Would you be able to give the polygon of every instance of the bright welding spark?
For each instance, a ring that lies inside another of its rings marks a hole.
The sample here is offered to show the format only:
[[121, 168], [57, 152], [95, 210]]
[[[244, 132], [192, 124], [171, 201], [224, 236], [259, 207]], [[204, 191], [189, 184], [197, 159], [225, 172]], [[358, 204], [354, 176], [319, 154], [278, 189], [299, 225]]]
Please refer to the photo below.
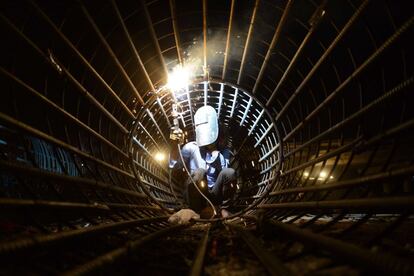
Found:
[[157, 152], [154, 157], [155, 160], [159, 162], [161, 162], [165, 160], [165, 154], [161, 152]]
[[178, 91], [188, 86], [192, 77], [193, 73], [192, 74], [191, 66], [186, 66], [184, 67], [178, 64], [168, 76], [167, 88], [174, 92]]

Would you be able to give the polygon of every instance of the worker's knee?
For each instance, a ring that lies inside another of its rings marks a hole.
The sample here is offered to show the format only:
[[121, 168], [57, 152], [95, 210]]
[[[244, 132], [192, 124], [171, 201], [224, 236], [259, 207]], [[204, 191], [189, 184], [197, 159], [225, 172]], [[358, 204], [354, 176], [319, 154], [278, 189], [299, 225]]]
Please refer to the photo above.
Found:
[[224, 168], [220, 173], [224, 179], [225, 182], [230, 182], [236, 180], [236, 173], [234, 169], [232, 168]]
[[222, 199], [227, 199], [232, 197], [235, 191], [236, 183], [236, 173], [234, 169], [230, 168], [226, 168], [221, 171], [222, 177], [221, 175], [222, 184], [221, 195]]

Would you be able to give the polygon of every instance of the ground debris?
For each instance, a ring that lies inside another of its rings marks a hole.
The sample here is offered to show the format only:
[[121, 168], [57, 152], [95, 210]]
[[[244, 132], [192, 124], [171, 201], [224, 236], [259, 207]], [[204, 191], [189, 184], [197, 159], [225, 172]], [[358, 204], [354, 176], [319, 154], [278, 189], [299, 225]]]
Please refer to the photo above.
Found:
[[260, 262], [253, 260], [247, 259], [243, 259], [236, 257], [232, 256], [228, 258], [223, 257], [219, 262], [205, 267], [205, 275], [217, 275], [222, 276], [226, 275], [235, 276], [244, 276], [263, 275], [267, 275]]

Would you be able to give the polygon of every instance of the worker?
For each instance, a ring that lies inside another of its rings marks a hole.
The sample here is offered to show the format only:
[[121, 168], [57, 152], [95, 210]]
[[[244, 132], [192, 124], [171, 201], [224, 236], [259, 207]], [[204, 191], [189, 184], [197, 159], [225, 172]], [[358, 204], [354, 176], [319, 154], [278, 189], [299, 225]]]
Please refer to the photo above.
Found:
[[[190, 209], [198, 213], [202, 214], [203, 209], [209, 208], [208, 203], [199, 191], [200, 190], [214, 205], [220, 206], [220, 215], [225, 218], [230, 214], [227, 210], [229, 202], [234, 194], [236, 185], [236, 177], [235, 170], [229, 167], [229, 151], [223, 151], [224, 155], [218, 150], [217, 144], [219, 132], [217, 113], [213, 107], [207, 105], [198, 109], [194, 116], [194, 120], [196, 136], [196, 141], [189, 142], [182, 147], [181, 152], [184, 161], [191, 175], [186, 184], [184, 198]], [[176, 169], [182, 168], [182, 164], [177, 145], [173, 145], [170, 155], [170, 168]], [[199, 190], [194, 185], [192, 181], [198, 186]]]

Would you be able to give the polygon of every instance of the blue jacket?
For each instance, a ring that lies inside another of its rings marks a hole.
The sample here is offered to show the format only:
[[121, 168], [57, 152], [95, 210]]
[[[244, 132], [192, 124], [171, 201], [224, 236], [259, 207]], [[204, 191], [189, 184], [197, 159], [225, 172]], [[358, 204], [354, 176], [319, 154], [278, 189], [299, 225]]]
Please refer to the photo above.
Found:
[[[195, 141], [187, 143], [181, 150], [181, 153], [188, 169], [192, 173], [197, 169], [201, 168], [206, 170], [206, 175], [209, 189], [213, 187], [221, 170], [229, 166], [229, 159], [227, 159], [217, 150], [210, 152], [204, 149], [200, 149]], [[169, 164], [170, 168], [181, 168], [182, 166], [181, 160], [174, 160], [170, 159], [170, 163]]]

